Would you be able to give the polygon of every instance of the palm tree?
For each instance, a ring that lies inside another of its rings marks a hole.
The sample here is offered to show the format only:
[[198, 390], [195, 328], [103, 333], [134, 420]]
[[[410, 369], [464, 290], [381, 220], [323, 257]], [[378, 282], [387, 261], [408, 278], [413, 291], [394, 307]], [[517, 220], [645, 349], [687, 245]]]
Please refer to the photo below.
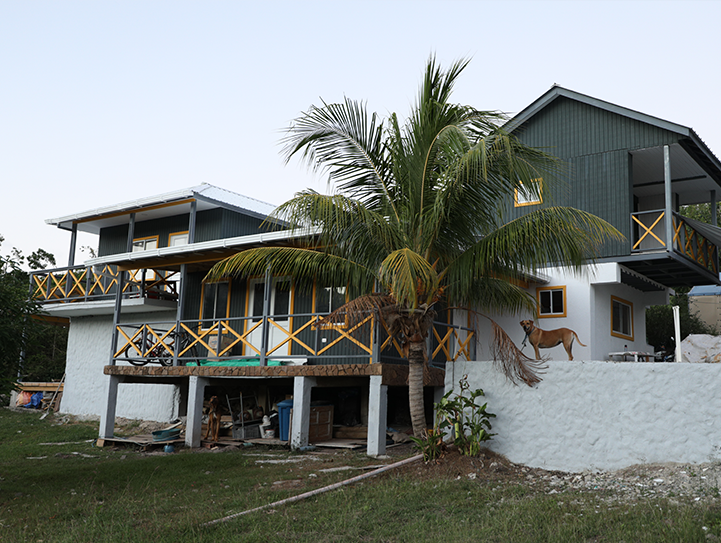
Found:
[[[560, 171], [558, 160], [523, 144], [502, 129], [503, 115], [448, 102], [455, 82], [469, 61], [462, 59], [443, 72], [432, 56], [427, 64], [418, 100], [405, 124], [393, 113], [385, 122], [367, 112], [363, 103], [353, 101], [312, 107], [292, 123], [284, 140], [286, 161], [298, 154], [313, 168], [328, 171], [332, 195], [304, 190], [275, 210], [273, 218], [297, 228], [315, 227], [313, 242], [303, 247], [267, 247], [245, 250], [216, 264], [205, 279], [211, 281], [224, 277], [262, 274], [269, 266], [273, 274], [293, 276], [299, 288], [309, 288], [313, 283], [355, 286], [355, 296], [328, 319], [337, 323], [338, 312], [355, 321], [373, 311], [380, 316], [390, 333], [399, 338], [409, 365], [409, 399], [414, 435], [424, 437], [426, 427], [423, 402], [423, 368], [427, 360], [426, 339], [431, 328], [437, 302], [489, 311], [515, 311], [534, 308], [534, 301], [516, 282], [526, 270], [551, 262], [579, 269], [607, 237], [620, 235], [606, 222], [580, 210], [547, 206], [510, 221], [503, 219], [515, 190], [538, 191], [543, 177], [545, 199], [550, 181]], [[495, 324], [495, 352], [509, 378], [530, 384], [540, 381], [531, 360], [520, 352]]]

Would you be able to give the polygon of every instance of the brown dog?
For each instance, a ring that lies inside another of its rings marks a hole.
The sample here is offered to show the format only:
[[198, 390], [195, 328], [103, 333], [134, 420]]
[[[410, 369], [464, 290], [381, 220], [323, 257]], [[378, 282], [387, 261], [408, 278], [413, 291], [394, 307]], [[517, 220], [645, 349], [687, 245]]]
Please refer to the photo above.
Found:
[[220, 417], [220, 408], [219, 401], [217, 396], [212, 396], [209, 401], [208, 418], [208, 423], [206, 433], [204, 439], [207, 439], [212, 433], [212, 439], [215, 443], [219, 441]]
[[526, 333], [526, 337], [534, 348], [536, 360], [540, 359], [539, 348], [552, 348], [562, 343], [569, 357], [569, 361], [573, 360], [572, 351], [572, 345], [575, 338], [581, 346], [586, 346], [579, 339], [577, 335], [573, 330], [566, 328], [562, 328], [554, 330], [542, 330], [536, 327], [533, 320], [524, 320], [519, 323]]

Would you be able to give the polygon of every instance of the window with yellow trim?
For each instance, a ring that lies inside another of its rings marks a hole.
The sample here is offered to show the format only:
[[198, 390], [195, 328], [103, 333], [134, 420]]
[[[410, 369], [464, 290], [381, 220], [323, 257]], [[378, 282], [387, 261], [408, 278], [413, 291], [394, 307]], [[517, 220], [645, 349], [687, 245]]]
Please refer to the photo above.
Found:
[[563, 317], [567, 317], [566, 296], [566, 286], [555, 286], [553, 287], [541, 287], [537, 288], [537, 296], [538, 318]]
[[202, 287], [200, 317], [202, 320], [201, 328], [206, 329], [210, 328], [214, 322], [221, 319], [228, 318], [229, 314], [230, 300], [230, 284], [229, 280], [212, 283], [203, 283]]
[[[133, 253], [147, 250], [158, 249], [159, 237], [158, 235], [132, 239], [132, 251]], [[132, 281], [140, 282], [142, 278], [142, 270], [130, 270], [130, 276]], [[155, 282], [156, 276], [154, 270], [148, 269], [145, 274], [146, 285], [150, 282]]]
[[188, 244], [189, 240], [189, 234], [188, 230], [183, 232], [178, 232], [169, 234], [168, 241], [168, 247], [172, 247], [177, 246]]
[[[315, 313], [326, 314], [331, 313], [346, 303], [347, 298], [346, 287], [316, 287]], [[332, 324], [336, 326], [345, 326], [346, 324], [345, 320]]]
[[514, 207], [520, 207], [532, 205], [537, 205], [543, 203], [542, 194], [542, 178], [538, 178], [532, 180], [524, 186], [522, 184], [521, 188], [515, 190], [514, 201]]
[[611, 295], [612, 312], [611, 310], [611, 335], [623, 339], [634, 340], [633, 312], [633, 303]]
[[133, 239], [132, 252], [138, 252], [148, 250], [157, 249], [158, 245], [159, 235]]

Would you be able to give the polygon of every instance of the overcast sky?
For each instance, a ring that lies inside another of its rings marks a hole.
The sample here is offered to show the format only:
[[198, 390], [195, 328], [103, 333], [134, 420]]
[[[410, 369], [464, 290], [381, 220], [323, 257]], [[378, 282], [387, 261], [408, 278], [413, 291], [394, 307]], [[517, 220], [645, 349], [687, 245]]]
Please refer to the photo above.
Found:
[[[0, 234], [5, 237], [0, 253], [6, 255], [15, 246], [27, 254], [40, 247], [55, 254], [61, 267], [67, 263], [70, 235], [43, 221], [206, 182], [278, 205], [306, 186], [325, 191], [325, 180], [308, 172], [297, 160], [285, 165], [279, 153], [283, 129], [312, 104], [349, 98], [367, 101], [369, 109], [385, 116], [394, 111], [405, 117], [415, 99], [425, 62], [433, 52], [444, 66], [464, 56], [473, 59], [457, 84], [453, 101], [515, 114], [555, 84], [695, 129], [716, 155], [721, 157], [721, 36], [721, 2], [715, 0], [491, 1], [253, 1], [50, 1], [0, 0], [0, 177], [3, 199]], [[96, 238], [84, 236], [78, 243], [96, 246]], [[79, 252], [76, 263], [88, 258]]]

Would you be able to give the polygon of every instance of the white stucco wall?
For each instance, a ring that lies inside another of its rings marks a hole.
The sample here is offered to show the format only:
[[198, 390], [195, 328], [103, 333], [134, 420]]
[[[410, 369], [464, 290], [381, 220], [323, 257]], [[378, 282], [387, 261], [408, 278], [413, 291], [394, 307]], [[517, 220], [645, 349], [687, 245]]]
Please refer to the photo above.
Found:
[[[533, 285], [527, 289], [531, 296], [536, 297], [536, 286], [549, 287], [564, 286], [566, 294], [566, 317], [541, 318], [526, 312], [517, 314], [489, 315], [500, 325], [520, 349], [525, 335], [519, 321], [526, 319], [534, 320], [536, 325], [545, 331], [560, 328], [570, 328], [576, 332], [580, 341], [585, 347], [574, 341], [572, 351], [575, 360], [607, 360], [608, 353], [626, 350], [648, 352], [654, 351], [646, 342], [645, 319], [645, 310], [648, 306], [668, 303], [667, 291], [644, 292], [620, 283], [620, 270], [616, 263], [605, 263], [592, 267], [586, 267], [581, 274], [558, 268], [540, 269], [543, 275], [550, 277], [550, 281], [541, 285]], [[622, 339], [611, 335], [611, 299], [613, 295], [633, 304], [634, 340]], [[476, 359], [486, 360], [491, 358], [490, 345], [491, 327], [487, 320], [480, 318], [478, 322], [479, 330]], [[554, 348], [541, 350], [541, 356], [553, 360], [568, 360], [565, 349], [560, 345]], [[529, 356], [534, 358], [534, 349], [528, 344], [522, 351]]]
[[[69, 330], [64, 391], [60, 407], [60, 412], [83, 416], [99, 416], [105, 404], [105, 385], [108, 378], [103, 372], [103, 367], [109, 363], [111, 334], [113, 321], [111, 316], [73, 317]], [[179, 390], [174, 385], [122, 384], [119, 386], [116, 415], [120, 417], [165, 422], [178, 418]], [[157, 316], [158, 320], [173, 320], [176, 313], [164, 313]]]
[[611, 470], [641, 463], [672, 462], [696, 463], [721, 460], [721, 396], [718, 389], [721, 382], [721, 364], [574, 362], [551, 361], [542, 382], [533, 388], [524, 385], [514, 386], [489, 362], [463, 362], [447, 363], [446, 389], [455, 386], [464, 374], [468, 375], [471, 389], [482, 388], [485, 393], [489, 411], [498, 415], [492, 422], [496, 436], [487, 444], [491, 449], [504, 455], [513, 462], [552, 470], [577, 471], [592, 469]]

